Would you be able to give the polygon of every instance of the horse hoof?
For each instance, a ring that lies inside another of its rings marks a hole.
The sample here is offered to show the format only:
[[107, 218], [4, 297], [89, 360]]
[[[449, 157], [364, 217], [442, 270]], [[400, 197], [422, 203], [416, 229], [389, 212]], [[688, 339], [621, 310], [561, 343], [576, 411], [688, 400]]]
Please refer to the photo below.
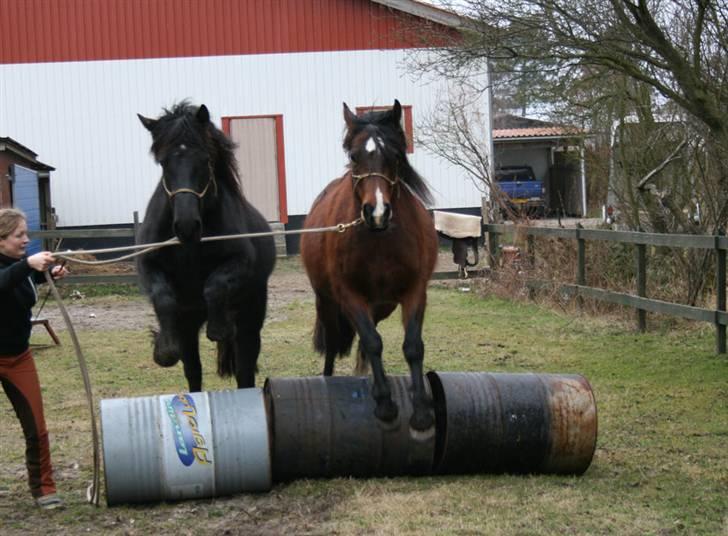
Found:
[[208, 339], [215, 342], [219, 342], [224, 341], [230, 338], [232, 334], [232, 330], [230, 328], [226, 323], [222, 322], [216, 322], [212, 323], [208, 322], [206, 330], [206, 335]]
[[161, 354], [155, 351], [153, 357], [154, 362], [158, 365], [162, 367], [170, 367], [176, 365], [180, 358], [174, 355], [166, 354]]
[[398, 413], [393, 419], [388, 421], [377, 418], [376, 422], [380, 429], [385, 432], [392, 432], [400, 429], [401, 421]]
[[375, 409], [375, 417], [379, 420], [386, 423], [390, 423], [396, 420], [398, 416], [398, 408], [394, 402], [390, 400], [386, 400], [378, 404]]
[[425, 436], [434, 434], [434, 428], [435, 422], [433, 412], [428, 410], [418, 411], [415, 410], [410, 419], [410, 430], [414, 433], [411, 435], [415, 438], [415, 434], [425, 434]]
[[173, 366], [181, 359], [178, 357], [181, 353], [179, 349], [169, 338], [164, 336], [162, 332], [153, 329], [151, 332], [153, 344], [153, 359], [155, 363], [162, 367], [169, 367]]

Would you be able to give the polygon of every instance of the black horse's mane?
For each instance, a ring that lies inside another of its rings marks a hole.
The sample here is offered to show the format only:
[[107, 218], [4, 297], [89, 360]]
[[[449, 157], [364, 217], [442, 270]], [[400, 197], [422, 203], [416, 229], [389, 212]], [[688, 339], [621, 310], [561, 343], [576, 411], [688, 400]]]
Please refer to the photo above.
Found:
[[184, 100], [167, 109], [163, 109], [163, 114], [158, 119], [153, 130], [153, 140], [151, 151], [158, 162], [163, 161], [167, 154], [182, 144], [190, 148], [198, 148], [208, 153], [210, 160], [214, 166], [216, 180], [223, 182], [236, 193], [243, 196], [234, 150], [237, 145], [211, 122], [204, 124], [197, 120], [197, 115], [199, 108]]
[[366, 131], [371, 136], [380, 137], [384, 143], [384, 154], [386, 159], [391, 162], [395, 162], [399, 178], [426, 204], [433, 204], [433, 196], [424, 178], [419, 175], [409, 162], [407, 156], [407, 143], [405, 135], [398, 120], [394, 118], [390, 110], [384, 111], [372, 111], [360, 116], [355, 117], [345, 136], [343, 146], [347, 152], [351, 152], [353, 148], [353, 143], [362, 131]]

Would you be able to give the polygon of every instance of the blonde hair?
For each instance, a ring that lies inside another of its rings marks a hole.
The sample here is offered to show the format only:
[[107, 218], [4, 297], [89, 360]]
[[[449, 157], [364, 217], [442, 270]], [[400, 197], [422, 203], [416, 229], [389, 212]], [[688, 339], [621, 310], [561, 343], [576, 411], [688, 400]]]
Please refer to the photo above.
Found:
[[0, 209], [0, 239], [4, 240], [16, 229], [21, 222], [26, 220], [26, 215], [21, 210], [13, 208], [7, 208], [3, 209]]

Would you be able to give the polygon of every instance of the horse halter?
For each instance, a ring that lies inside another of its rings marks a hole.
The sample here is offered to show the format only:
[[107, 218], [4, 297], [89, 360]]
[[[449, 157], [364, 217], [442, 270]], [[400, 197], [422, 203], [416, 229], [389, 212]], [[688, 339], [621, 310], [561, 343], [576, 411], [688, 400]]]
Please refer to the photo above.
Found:
[[216, 196], [217, 194], [217, 185], [214, 174], [212, 164], [209, 162], [208, 167], [209, 172], [207, 184], [201, 192], [198, 192], [189, 188], [180, 188], [172, 191], [171, 192], [166, 183], [166, 178], [164, 174], [162, 176], [161, 181], [163, 188], [170, 200], [176, 195], [182, 193], [190, 193], [196, 196], [200, 199], [204, 197], [208, 190], [211, 183], [213, 184]]
[[351, 175], [354, 180], [353, 186], [353, 190], [357, 190], [356, 189], [361, 180], [374, 176], [383, 178], [386, 181], [393, 187], [397, 185], [399, 181], [399, 177], [397, 176], [393, 179], [383, 174], [376, 172], [371, 172], [363, 174], [353, 174]]

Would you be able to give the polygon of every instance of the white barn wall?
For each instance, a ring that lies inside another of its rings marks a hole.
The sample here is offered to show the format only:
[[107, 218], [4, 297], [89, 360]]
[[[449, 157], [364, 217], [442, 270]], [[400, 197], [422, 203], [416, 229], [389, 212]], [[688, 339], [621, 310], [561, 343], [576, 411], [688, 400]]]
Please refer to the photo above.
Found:
[[[352, 106], [391, 104], [394, 98], [412, 106], [416, 132], [418, 118], [429, 112], [448, 92], [444, 81], [414, 82], [403, 66], [406, 51], [357, 51], [84, 62], [0, 65], [0, 135], [10, 136], [36, 151], [42, 159], [58, 169], [51, 175], [52, 198], [61, 226], [129, 223], [135, 209], [142, 214], [160, 174], [149, 153], [150, 137], [135, 115], [157, 116], [165, 108], [184, 98], [207, 104], [218, 127], [222, 116], [283, 114], [288, 215], [305, 214], [319, 191], [330, 180], [343, 174], [346, 159], [341, 146], [343, 130], [342, 101]], [[479, 207], [480, 194], [458, 169], [416, 147], [410, 161], [432, 185], [438, 208]], [[489, 110], [484, 96], [482, 110]]]

